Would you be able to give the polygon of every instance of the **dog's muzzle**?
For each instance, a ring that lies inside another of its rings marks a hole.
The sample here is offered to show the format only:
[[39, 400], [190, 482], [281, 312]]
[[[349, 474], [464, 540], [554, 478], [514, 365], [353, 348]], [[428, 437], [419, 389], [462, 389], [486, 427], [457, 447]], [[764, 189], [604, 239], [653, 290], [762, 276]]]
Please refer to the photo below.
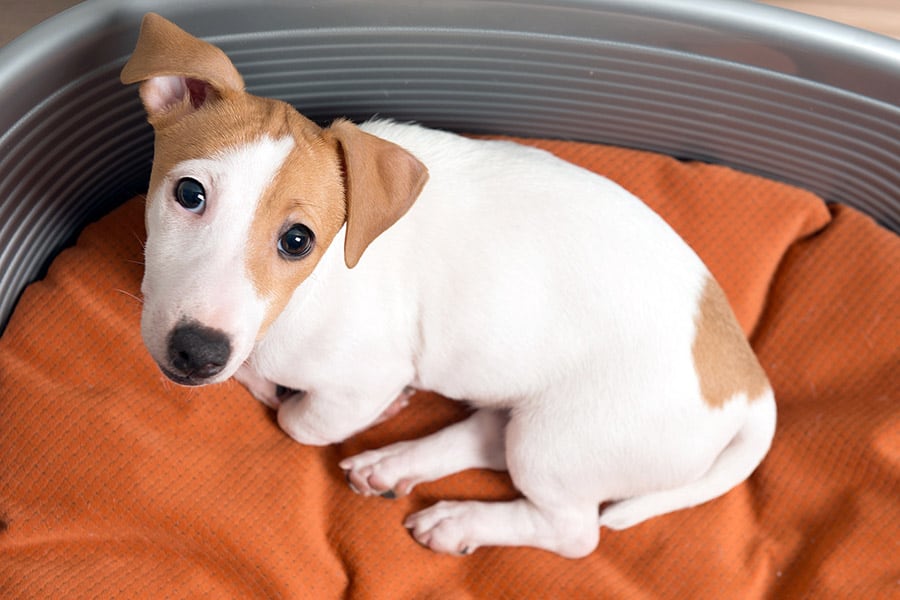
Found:
[[184, 385], [202, 385], [222, 371], [226, 365], [231, 355], [231, 343], [229, 338], [224, 332], [195, 323], [188, 323], [177, 326], [169, 335], [167, 347], [168, 365], [159, 365], [164, 374], [175, 382]]

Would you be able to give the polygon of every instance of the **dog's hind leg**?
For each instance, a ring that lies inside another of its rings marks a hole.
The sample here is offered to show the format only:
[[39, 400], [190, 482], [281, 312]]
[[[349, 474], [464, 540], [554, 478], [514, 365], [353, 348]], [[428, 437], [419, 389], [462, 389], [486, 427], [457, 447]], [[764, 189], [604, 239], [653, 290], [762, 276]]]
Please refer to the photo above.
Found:
[[358, 493], [365, 495], [406, 495], [419, 483], [434, 480], [469, 468], [482, 468], [505, 471], [504, 428], [508, 419], [506, 412], [483, 409], [477, 411], [467, 419], [419, 439], [400, 442], [375, 450], [367, 451], [341, 461], [340, 467], [346, 471], [349, 484]]
[[419, 543], [436, 551], [453, 554], [467, 554], [482, 546], [530, 546], [545, 549], [570, 558], [582, 557], [593, 551], [599, 539], [595, 485], [589, 472], [590, 461], [572, 457], [572, 451], [579, 446], [579, 435], [558, 419], [549, 421], [532, 414], [513, 416], [506, 428], [506, 459], [513, 482], [526, 497], [508, 502], [440, 502], [407, 518], [405, 524]]
[[697, 480], [677, 488], [642, 495], [615, 502], [604, 509], [599, 518], [599, 524], [616, 530], [630, 527], [652, 517], [697, 505], [722, 495], [751, 475], [769, 449], [775, 426], [775, 403], [770, 391], [765, 396], [751, 402], [747, 421], [735, 437], [716, 459], [709, 470]]

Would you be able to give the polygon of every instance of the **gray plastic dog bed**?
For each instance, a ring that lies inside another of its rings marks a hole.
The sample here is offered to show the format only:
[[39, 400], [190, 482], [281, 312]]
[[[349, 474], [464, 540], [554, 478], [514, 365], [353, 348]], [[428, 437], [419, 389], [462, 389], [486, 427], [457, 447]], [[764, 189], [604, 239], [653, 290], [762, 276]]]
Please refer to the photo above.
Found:
[[85, 224], [145, 187], [152, 155], [152, 135], [134, 89], [119, 85], [118, 73], [133, 48], [142, 14], [151, 9], [222, 47], [234, 61], [252, 92], [289, 101], [310, 117], [324, 122], [341, 115], [360, 120], [376, 114], [454, 130], [560, 138], [623, 145], [724, 164], [794, 184], [865, 211], [889, 228], [900, 231], [900, 42], [824, 21], [749, 2], [689, 0], [625, 0], [485, 1], [350, 0], [277, 2], [89, 0], [35, 28], [0, 51], [0, 331], [25, 285], [39, 276], [42, 268]]

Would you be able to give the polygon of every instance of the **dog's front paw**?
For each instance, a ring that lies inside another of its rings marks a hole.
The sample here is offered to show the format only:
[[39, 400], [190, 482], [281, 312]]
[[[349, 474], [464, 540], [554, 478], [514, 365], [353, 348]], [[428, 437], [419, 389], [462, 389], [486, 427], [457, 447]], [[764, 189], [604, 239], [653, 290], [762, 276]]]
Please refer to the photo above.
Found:
[[338, 465], [345, 471], [348, 483], [355, 492], [366, 496], [381, 495], [388, 497], [404, 496], [410, 493], [415, 485], [423, 481], [423, 477], [416, 473], [413, 448], [417, 442], [400, 442], [380, 449], [368, 451], [341, 461]]
[[343, 437], [336, 435], [330, 435], [321, 429], [312, 425], [313, 419], [309, 418], [308, 405], [308, 400], [304, 399], [303, 394], [298, 393], [284, 400], [278, 407], [277, 420], [281, 429], [296, 441], [304, 445], [321, 446], [328, 445], [342, 441]]
[[479, 502], [464, 502], [442, 501], [407, 518], [404, 524], [418, 543], [437, 552], [458, 555], [466, 555], [472, 553], [478, 546], [470, 529], [471, 522], [478, 517], [474, 513], [479, 510]]

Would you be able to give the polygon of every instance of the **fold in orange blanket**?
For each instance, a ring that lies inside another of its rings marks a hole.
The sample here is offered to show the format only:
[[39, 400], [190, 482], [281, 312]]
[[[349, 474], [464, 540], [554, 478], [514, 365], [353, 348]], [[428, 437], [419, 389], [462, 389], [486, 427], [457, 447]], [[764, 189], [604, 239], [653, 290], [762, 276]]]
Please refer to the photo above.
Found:
[[900, 239], [851, 209], [827, 206], [810, 193], [721, 167], [683, 162], [649, 153], [563, 142], [530, 142], [613, 178], [651, 204], [690, 242], [720, 280], [776, 389], [780, 423], [770, 454], [751, 479], [717, 500], [618, 532], [602, 531], [599, 549], [585, 559], [574, 561], [524, 548], [481, 549], [467, 557], [440, 556], [418, 546], [402, 527], [404, 516], [441, 498], [505, 499], [516, 494], [504, 474], [474, 470], [416, 488], [412, 496], [396, 500], [357, 497], [345, 483], [338, 461], [361, 450], [426, 433], [466, 414], [464, 406], [421, 392], [399, 416], [338, 446], [312, 449], [293, 442], [277, 428], [271, 413], [234, 382], [195, 390], [167, 384], [143, 348], [139, 333], [142, 220], [142, 201], [135, 199], [85, 230], [77, 245], [58, 256], [45, 280], [28, 287], [0, 344], [0, 598], [314, 598], [395, 599], [416, 598], [636, 598], [885, 597], [900, 591]]

